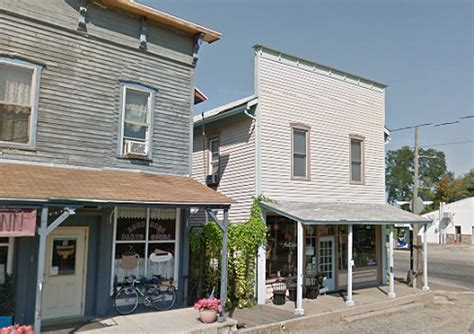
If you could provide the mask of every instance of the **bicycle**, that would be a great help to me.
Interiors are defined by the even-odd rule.
[[[114,309],[121,315],[127,315],[133,313],[138,307],[140,297],[144,298],[144,305],[147,307],[153,307],[159,311],[169,310],[173,307],[176,301],[176,290],[174,286],[165,286],[161,284],[161,276],[157,275],[153,275],[153,277],[150,281],[143,277],[142,280],[138,280],[132,274],[131,278],[125,277],[125,285],[115,294],[113,302]],[[140,289],[140,285],[144,286],[143,290]]]

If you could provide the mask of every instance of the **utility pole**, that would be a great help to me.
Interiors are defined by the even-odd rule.
[[[410,254],[411,255],[410,264],[414,267],[409,269],[414,270],[413,285],[414,288],[421,288],[422,284],[421,269],[421,237],[419,236],[420,226],[419,224],[413,224],[413,237],[411,241],[411,245]],[[412,210],[415,214],[419,215],[421,210],[420,210],[418,197],[419,175],[419,127],[415,127],[415,138],[414,161],[413,191]]]

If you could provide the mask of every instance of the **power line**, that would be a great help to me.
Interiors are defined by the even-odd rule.
[[[460,123],[460,120],[471,119],[469,118],[474,118],[474,115],[469,115],[461,117],[457,120],[440,123],[425,123],[409,126],[407,126],[391,130],[389,129],[390,133],[405,130],[414,129],[428,126],[433,125],[434,127],[438,127],[448,125],[456,124]]]
[[[467,141],[449,142],[444,143],[430,144],[421,145],[420,147],[429,147],[442,146],[455,145],[469,143],[474,143],[474,140],[467,140]]]

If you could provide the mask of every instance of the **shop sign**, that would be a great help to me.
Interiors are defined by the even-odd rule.
[[[36,228],[36,220],[37,210],[0,210],[0,237],[15,237],[34,236]]]

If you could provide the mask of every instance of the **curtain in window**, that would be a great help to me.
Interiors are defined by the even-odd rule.
[[[29,135],[31,108],[31,84],[33,71],[25,69],[15,66],[11,66],[0,64],[0,141],[4,141],[22,143],[28,143],[29,139]]]
[[[128,137],[145,140],[146,139],[147,123],[148,102],[149,94],[131,90],[127,88],[126,92],[125,117],[125,136]]]

